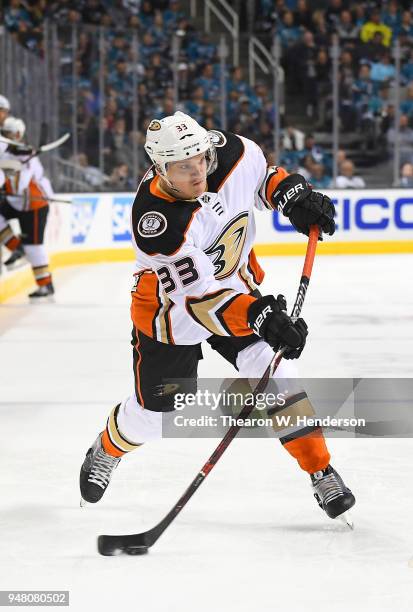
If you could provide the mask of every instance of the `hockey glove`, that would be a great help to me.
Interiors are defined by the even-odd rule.
[[[299,174],[293,174],[288,176],[278,185],[277,189],[272,195],[272,203],[277,209],[290,219],[290,221],[297,231],[308,236],[311,225],[317,225],[321,228],[322,232],[333,235],[335,231],[335,223],[334,219],[335,209],[333,204],[330,198],[318,192],[314,192],[304,177]]]
[[[278,295],[276,299],[274,296],[266,296],[258,299],[249,306],[247,318],[249,327],[259,336],[263,339],[276,351],[282,346],[288,347],[282,356],[287,359],[295,359],[300,356],[306,342],[306,337],[308,333],[307,326],[304,320],[300,318],[294,323],[289,315],[286,312],[286,301],[284,296]]]

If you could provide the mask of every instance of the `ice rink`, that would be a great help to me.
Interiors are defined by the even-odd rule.
[[[152,527],[170,509],[215,447],[216,440],[165,440],[144,446],[122,461],[101,504],[79,509],[78,472],[88,446],[103,427],[110,409],[132,391],[129,307],[132,264],[107,264],[63,269],[55,273],[56,302],[30,306],[24,294],[0,306],[0,460],[0,590],[70,590],[70,610],[137,610],[144,612],[263,612],[286,609],[299,612],[378,611],[404,612],[413,610],[412,439],[329,439],[332,462],[355,493],[354,531],[326,518],[313,499],[307,474],[303,473],[275,439],[235,440],[210,476],[171,527],[145,557],[100,557],[96,549],[96,536],[101,533],[133,533]],[[413,289],[411,278],[413,255],[317,257],[303,313],[310,327],[308,344],[299,363],[303,377],[412,377]],[[263,293],[282,292],[293,301],[302,267],[301,257],[261,259],[267,274]],[[235,375],[231,367],[206,347],[200,375],[211,376]]]

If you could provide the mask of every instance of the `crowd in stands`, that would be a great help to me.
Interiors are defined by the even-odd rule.
[[[70,130],[70,102],[73,89],[73,55],[78,96],[79,155],[75,162],[88,170],[87,175],[94,188],[122,188],[132,186],[135,180],[131,162],[135,141],[142,155],[142,143],[148,122],[154,117],[161,118],[175,111],[171,57],[172,33],[179,36],[178,108],[188,113],[209,129],[220,126],[221,71],[215,39],[195,29],[180,0],[6,0],[3,7],[5,27],[19,42],[40,56],[45,55],[43,26],[45,21],[58,24],[61,61],[60,94],[67,105],[62,104],[62,126]],[[279,36],[285,78],[287,109],[293,108],[295,115],[303,114],[304,129],[297,129],[297,117],[292,123],[288,112],[282,115],[281,157],[278,161],[291,170],[300,170],[319,188],[331,185],[332,155],[316,143],[312,131],[331,131],[332,101],[332,71],[330,50],[334,35],[338,36],[340,46],[339,77],[341,132],[361,132],[366,151],[375,149],[383,160],[391,154],[394,146],[394,88],[395,70],[392,52],[396,39],[400,42],[402,53],[402,99],[400,111],[401,164],[413,163],[413,8],[408,1],[292,0],[255,0],[255,33],[269,43],[275,34]],[[263,79],[251,88],[242,67],[227,67],[226,81],[228,129],[258,141],[270,162],[274,162],[274,128],[275,110],[271,84]],[[98,39],[96,26],[104,26],[105,54],[105,89],[103,125],[99,125],[100,92]],[[344,185],[359,186],[351,160],[339,162]],[[137,76],[138,132],[133,131],[132,103],[134,79],[133,70]],[[103,129],[104,167],[99,169],[99,129]],[[138,33],[139,53],[135,60],[132,43],[134,31]],[[77,24],[77,48],[71,49],[71,28]]]

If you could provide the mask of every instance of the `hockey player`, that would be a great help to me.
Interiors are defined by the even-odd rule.
[[[312,223],[319,225],[320,231],[332,235],[335,229],[333,205],[328,197],[314,191],[300,174],[289,175],[283,168],[268,167],[261,149],[251,140],[226,132],[207,131],[188,115],[178,112],[161,120],[153,120],[148,127],[145,149],[153,163],[140,184],[132,208],[132,228],[137,267],[132,297],[134,394],[116,406],[110,414],[105,428],[88,451],[80,472],[80,487],[83,500],[94,503],[102,497],[114,469],[124,455],[150,440],[161,436],[162,413],[174,410],[174,395],[163,392],[169,379],[187,379],[179,391],[195,391],[198,361],[202,358],[201,343],[205,340],[238,370],[241,378],[260,379],[278,347],[287,347],[275,377],[296,378],[297,372],[292,360],[299,357],[306,343],[307,327],[303,319],[293,321],[287,314],[284,296],[261,296],[257,288],[265,276],[255,257],[253,247],[255,232],[253,208],[282,211],[299,232],[307,234]],[[330,464],[330,457],[321,429],[308,427],[299,428],[279,439],[284,447],[310,476],[317,501],[331,519],[341,515],[355,504],[354,496]],[[300,388],[290,395],[280,414],[314,415],[305,391]]]
[[[2,193],[0,209],[0,243],[6,246],[13,253],[5,262],[5,267],[10,268],[20,259],[26,256],[32,267],[37,286],[36,290],[29,294],[29,298],[36,299],[53,295],[54,291],[51,274],[48,265],[48,256],[43,242],[47,218],[49,210],[48,199],[54,195],[49,180],[44,174],[43,166],[37,157],[30,157],[30,152],[16,147],[6,145],[0,142],[1,151],[0,158],[0,189]],[[5,119],[2,129],[3,136],[18,142],[22,141],[25,131],[25,123],[20,119],[10,116]],[[9,223],[10,219],[19,219],[22,234],[21,237],[15,235]]]
[[[0,128],[2,127],[5,120],[9,114],[10,110],[10,105],[9,101],[5,96],[1,95],[0,96]]]

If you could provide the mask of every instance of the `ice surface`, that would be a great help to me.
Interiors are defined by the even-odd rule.
[[[55,276],[56,304],[29,305],[24,295],[0,307],[0,589],[70,589],[72,611],[136,609],[142,612],[254,612],[281,610],[328,612],[358,610],[399,612],[413,609],[413,567],[407,566],[413,555],[412,506],[412,470],[413,442],[409,439],[329,439],[334,464],[357,495],[354,532],[326,518],[312,498],[308,476],[300,471],[276,440],[236,440],[182,513],[146,557],[100,557],[95,550],[98,533],[135,532],[150,528],[171,508],[216,445],[216,440],[166,440],[146,445],[122,461],[101,504],[79,509],[78,471],[86,450],[104,424],[109,410],[132,390],[129,311],[130,263],[64,269]],[[412,376],[413,314],[412,256],[318,257],[304,311],[310,327],[309,343],[299,362],[303,377],[342,376]],[[262,259],[267,275],[264,292],[284,292],[290,300],[294,299],[302,263],[300,258]],[[200,370],[203,376],[234,375],[233,369],[206,347]]]

